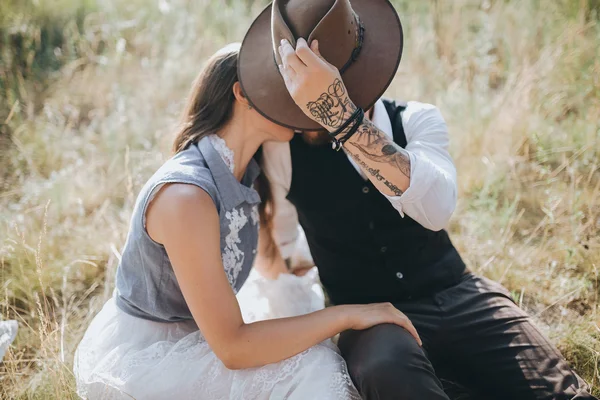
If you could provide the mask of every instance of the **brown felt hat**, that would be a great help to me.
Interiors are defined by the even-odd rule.
[[[238,64],[238,77],[244,92],[252,106],[265,117],[278,124],[300,131],[323,129],[320,125],[306,116],[289,95],[277,66],[281,63],[278,48],[282,39],[286,39],[295,47],[297,39],[301,37],[310,43],[316,38],[319,42],[319,50],[324,58],[339,69],[351,99],[356,105],[366,110],[372,107],[390,84],[398,68],[403,48],[403,34],[399,17],[391,3],[387,0],[274,0],[256,19],[248,30],[241,47]]]

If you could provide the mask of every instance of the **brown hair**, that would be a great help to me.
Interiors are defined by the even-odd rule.
[[[189,95],[173,145],[173,153],[178,153],[188,148],[191,144],[196,143],[209,134],[215,134],[231,119],[235,98],[233,92],[233,85],[238,81],[237,68],[239,45],[231,45],[218,52],[210,58],[194,82]],[[274,210],[271,190],[269,181],[262,171],[255,183],[255,187],[262,200],[259,206],[260,223],[262,232],[266,236],[266,240],[265,256],[271,258],[275,255],[276,249],[272,235],[273,216]],[[262,166],[262,147],[254,157]]]

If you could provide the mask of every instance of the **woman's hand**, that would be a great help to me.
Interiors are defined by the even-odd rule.
[[[405,329],[416,339],[420,346],[422,346],[422,342],[414,326],[407,316],[396,308],[390,303],[374,303],[376,304],[358,305],[349,305],[350,309],[350,328],[356,330],[363,330],[379,324],[388,323],[399,325]]]
[[[326,61],[319,53],[318,43],[315,39],[309,47],[305,39],[299,38],[295,50],[287,40],[282,40],[279,50],[283,64],[279,66],[280,71],[290,95],[305,114],[331,132],[335,131],[349,118],[356,108],[349,98],[345,87],[337,68]]]

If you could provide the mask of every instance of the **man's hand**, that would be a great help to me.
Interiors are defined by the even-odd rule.
[[[295,51],[289,42],[283,40],[279,50],[283,63],[280,70],[290,95],[305,114],[331,132],[335,131],[349,119],[356,109],[349,97],[338,70],[321,57],[318,48],[318,42],[313,41],[311,49],[303,38],[299,38]],[[401,196],[410,185],[410,155],[365,117],[360,127],[344,144],[344,149],[357,163],[381,193],[390,196]]]
[[[297,46],[295,50],[287,40],[282,40],[279,50],[283,64],[279,66],[280,71],[290,95],[305,114],[331,132],[340,127],[350,116],[356,110],[356,106],[350,100],[338,69],[323,58],[319,52],[318,43],[315,39],[309,48],[307,41],[300,37],[297,42]]]

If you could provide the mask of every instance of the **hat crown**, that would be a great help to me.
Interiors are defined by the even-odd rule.
[[[297,38],[302,37],[307,39],[316,26],[331,9],[336,0],[315,0],[311,1],[303,0],[289,0],[287,1],[279,1],[282,16],[293,34]]]
[[[358,54],[355,50],[359,45],[359,18],[353,10],[349,0],[274,0],[272,8],[271,24],[273,49],[276,62],[281,64],[278,48],[282,39],[287,39],[295,48],[296,40],[302,37],[310,43],[316,38],[319,42],[319,49],[322,56],[329,62],[339,69],[349,65],[349,61]]]
[[[325,59],[338,68],[350,99],[360,108],[369,109],[384,92],[396,73],[402,52],[403,38],[400,20],[390,0],[273,0],[253,22],[244,38],[238,59],[238,76],[240,84],[249,102],[260,115],[275,123],[296,130],[306,131],[322,129],[322,126],[307,116],[302,105],[298,106],[291,96],[278,66],[282,64],[279,49],[282,39],[286,39],[295,47],[297,38],[304,37],[309,43],[313,39],[318,39],[320,52]]]

